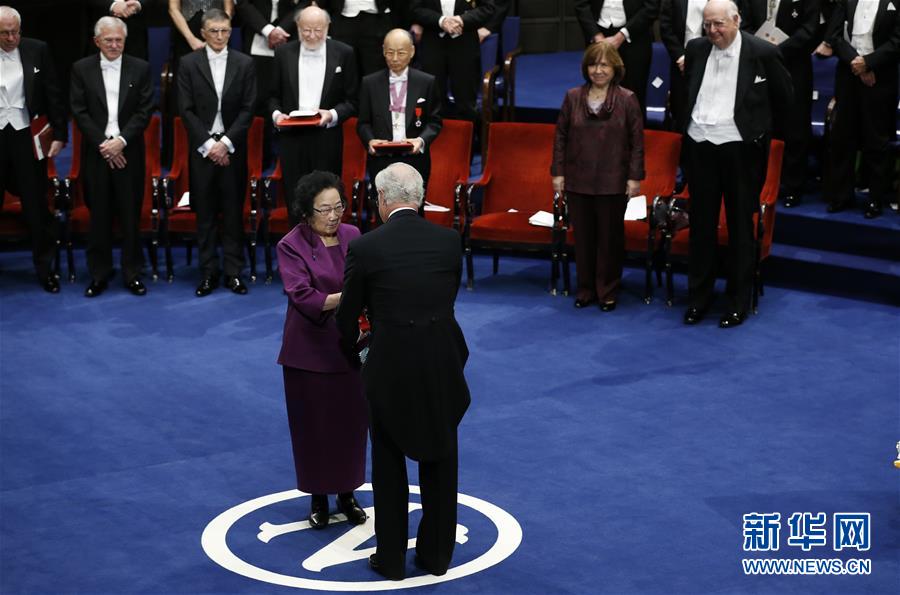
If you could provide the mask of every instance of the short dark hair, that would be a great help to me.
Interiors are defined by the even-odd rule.
[[[201,27],[204,28],[209,21],[220,21],[224,20],[230,23],[231,17],[224,10],[217,8],[210,8],[202,14],[201,21]]]
[[[587,70],[589,66],[599,63],[604,58],[613,69],[612,83],[617,84],[624,78],[625,72],[624,64],[620,55],[614,46],[603,40],[593,43],[587,47],[583,55],[581,70],[584,79],[587,83],[591,82]]]
[[[342,202],[345,202],[343,184],[339,176],[327,171],[316,170],[299,178],[293,193],[293,199],[290,205],[293,214],[303,220],[307,220],[312,216],[315,199],[322,191],[332,188],[336,189],[341,197]]]

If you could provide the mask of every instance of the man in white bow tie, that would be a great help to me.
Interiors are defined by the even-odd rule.
[[[0,6],[0,204],[2,204],[5,191],[9,190],[20,197],[23,215],[30,234],[33,259],[39,282],[46,292],[58,293],[60,289],[58,278],[50,271],[56,236],[54,222],[48,208],[47,195],[47,161],[36,159],[32,146],[31,120],[45,116],[53,132],[53,140],[47,156],[53,157],[65,146],[67,135],[65,108],[58,88],[53,64],[47,44],[42,41],[21,37],[22,24],[19,12],[9,6]]]
[[[720,204],[724,200],[729,238],[727,265],[727,310],[718,323],[722,329],[741,325],[750,309],[754,258],[753,214],[759,209],[759,195],[765,178],[768,150],[777,107],[791,104],[792,96],[791,80],[776,46],[739,30],[741,20],[737,6],[729,0],[710,0],[703,9],[703,26],[707,36],[690,40],[685,49],[684,69],[688,91],[684,140],[690,195],[689,306],[684,316],[684,323],[690,325],[699,323],[712,304],[716,276],[717,238]]]
[[[140,244],[139,228],[145,178],[145,157],[143,133],[150,120],[152,105],[152,92],[149,64],[144,60],[123,54],[127,33],[126,24],[116,17],[107,16],[99,19],[94,27],[95,43],[100,49],[100,54],[83,58],[72,66],[70,100],[73,116],[83,136],[82,153],[85,198],[91,215],[87,254],[91,282],[85,291],[85,297],[97,297],[106,290],[113,268],[112,245],[112,216],[117,215],[122,238],[121,268],[125,286],[134,296],[146,295],[146,288],[140,279],[143,257]]]
[[[287,204],[291,203],[291,196],[299,178],[314,170],[330,171],[340,177],[342,168],[342,122],[356,114],[359,82],[353,48],[336,40],[327,39],[330,20],[328,13],[317,7],[311,6],[299,11],[296,20],[300,40],[283,44],[275,50],[275,61],[269,96],[269,112],[277,129],[279,154],[282,169],[284,194]],[[320,119],[315,126],[290,126],[289,114],[295,111],[318,114]],[[298,214],[290,213],[292,227],[299,221]]]
[[[418,170],[427,185],[430,168],[430,147],[440,132],[442,124],[440,99],[435,77],[430,74],[408,67],[416,52],[411,34],[406,30],[394,29],[385,36],[383,44],[383,54],[388,68],[364,77],[361,85],[359,116],[357,132],[368,153],[367,168],[370,180],[375,180],[378,173],[392,163],[403,161]],[[378,148],[386,143],[410,142],[411,148],[400,152],[388,151]]]

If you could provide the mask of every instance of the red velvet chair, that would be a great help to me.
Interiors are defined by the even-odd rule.
[[[670,132],[644,129],[645,178],[641,183],[640,193],[647,197],[647,218],[636,221],[625,221],[625,252],[641,253],[645,266],[645,283],[644,302],[651,303],[653,290],[652,275],[654,261],[660,241],[661,233],[653,214],[657,211],[660,201],[666,201],[672,196],[675,187],[681,147],[681,135]],[[568,295],[570,288],[569,254],[574,250],[574,235],[572,227],[568,220],[567,205],[563,202],[562,235],[565,239],[565,246],[561,249],[564,290],[564,294]]]
[[[341,221],[360,227],[364,215],[362,207],[366,194],[365,182],[367,153],[356,132],[357,117],[346,119],[342,125],[343,142],[342,163],[342,178],[347,206]],[[263,211],[261,234],[265,243],[266,284],[272,281],[273,275],[273,260],[272,247],[276,241],[290,230],[290,225],[287,204],[292,193],[283,188],[280,160],[276,165],[274,172],[264,180]]]
[[[144,133],[145,163],[145,177],[144,190],[139,227],[141,235],[147,243],[153,280],[158,280],[158,250],[160,234],[160,215],[162,207],[162,197],[160,189],[160,115],[153,115]],[[72,162],[70,172],[63,182],[65,190],[67,206],[67,222],[64,240],[66,246],[69,276],[69,281],[74,283],[76,276],[73,249],[73,237],[78,236],[85,237],[90,230],[90,213],[85,202],[83,179],[81,168],[81,148],[83,137],[77,126],[73,121],[72,132]],[[118,222],[114,221],[114,234],[118,228]]]
[[[66,214],[63,184],[58,175],[53,158],[48,158],[47,164],[48,190],[47,197],[49,209],[56,223],[58,236],[56,243],[56,253],[50,268],[52,272],[58,279],[60,276],[62,239],[65,233],[65,220]],[[0,210],[0,240],[19,243],[29,238],[30,234],[28,226],[22,214],[22,207],[20,197],[7,191],[3,198]]]
[[[495,123],[490,124],[490,144],[486,155],[484,171],[481,179],[467,189],[463,239],[467,271],[467,287],[472,290],[474,282],[472,250],[478,247],[493,251],[493,273],[498,273],[499,250],[523,250],[550,253],[551,260],[550,291],[555,294],[558,275],[558,259],[556,235],[557,208],[552,188],[550,172],[555,127],[550,124],[512,123]],[[528,218],[540,210],[554,213],[554,228],[529,225]],[[480,213],[476,216],[471,193],[475,188],[483,191]]]
[[[431,167],[425,199],[427,203],[450,209],[444,212],[425,209],[425,219],[437,224],[460,231],[462,219],[462,198],[467,186],[471,162],[471,151],[473,131],[473,122],[461,120],[444,120],[440,133],[430,148]]]
[[[173,161],[171,170],[162,180],[163,195],[165,196],[163,218],[163,235],[165,246],[167,280],[171,281],[174,277],[173,264],[171,249],[173,234],[182,239],[186,245],[187,264],[190,265],[192,260],[192,247],[196,233],[196,215],[188,206],[177,207],[179,200],[189,189],[189,154],[188,137],[181,118],[176,116],[173,125]],[[243,209],[243,218],[245,222],[245,237],[249,255],[250,281],[255,281],[257,277],[256,250],[258,239],[258,210],[260,198],[260,182],[262,178],[262,151],[263,123],[262,118],[255,116],[248,131],[247,146],[247,186]]]
[[[769,256],[773,239],[775,216],[782,166],[784,143],[779,140],[771,140],[765,181],[759,197],[760,211],[753,215],[756,239],[752,297],[752,308],[755,314],[758,310],[758,298],[764,293],[761,270],[761,263]],[[666,303],[670,306],[674,303],[674,290],[672,278],[672,256],[686,259],[689,255],[689,226],[677,224],[679,211],[684,211],[686,207],[683,202],[673,200],[670,205],[670,214],[668,227],[664,232],[664,243],[663,252],[665,260],[667,295]],[[727,248],[729,238],[723,203],[720,212],[717,243],[721,250]],[[675,197],[689,200],[689,189],[685,188],[682,194]]]

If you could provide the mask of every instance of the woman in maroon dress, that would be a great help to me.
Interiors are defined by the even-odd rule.
[[[278,359],[283,368],[284,385],[298,488],[312,495],[309,522],[313,529],[323,529],[329,521],[328,494],[337,493],[337,508],[354,525],[364,523],[367,517],[355,499],[353,490],[364,482],[367,433],[367,413],[359,371],[351,366],[341,350],[334,312],[340,300],[345,259],[349,242],[360,234],[358,229],[340,222],[345,206],[340,178],[328,172],[315,171],[299,179],[291,207],[302,219],[277,245],[279,270],[288,300],[282,347]]]
[[[558,117],[551,170],[553,187],[556,192],[565,192],[574,230],[577,280],[576,309],[599,301],[601,310],[610,311],[615,308],[620,288],[624,256],[624,215],[628,199],[639,193],[640,181],[644,177],[643,123],[640,105],[635,94],[619,85],[625,73],[623,62],[616,49],[607,42],[601,41],[588,46],[583,55],[582,74],[587,84],[568,90]]]

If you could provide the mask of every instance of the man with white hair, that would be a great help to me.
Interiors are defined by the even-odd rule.
[[[48,293],[58,293],[60,289],[58,279],[51,272],[51,262],[54,251],[55,235],[54,222],[48,208],[47,197],[47,161],[35,158],[30,123],[35,118],[46,116],[52,129],[53,139],[47,157],[53,157],[65,146],[67,135],[65,108],[56,81],[55,69],[46,43],[21,36],[22,22],[19,12],[9,6],[0,6],[0,205],[7,189],[20,197],[23,215],[30,234],[33,261],[40,284]]]
[[[461,248],[457,232],[433,224],[416,215],[424,195],[422,176],[409,164],[395,162],[377,175],[378,210],[385,224],[351,242],[347,252],[342,296],[336,316],[346,354],[357,364],[358,317],[365,310],[371,323],[372,334],[362,374],[369,407],[377,551],[368,559],[372,569],[390,580],[402,580],[406,573],[408,490],[406,456],[418,462],[423,514],[417,533],[415,565],[433,575],[445,574],[450,564],[455,543],[457,494],[457,428],[471,400],[463,371],[468,355],[466,342],[454,316],[454,304],[461,277]]]
[[[707,36],[691,40],[685,48],[684,70],[688,89],[684,142],[687,153],[688,182],[691,193],[689,261],[689,306],[684,316],[684,323],[690,325],[699,323],[712,303],[716,276],[717,232],[720,204],[724,200],[729,239],[727,266],[727,310],[718,323],[722,329],[741,325],[750,307],[754,258],[753,214],[759,210],[759,196],[766,174],[767,156],[776,110],[791,103],[792,97],[791,81],[777,46],[739,30],[740,18],[737,6],[729,0],[710,0],[703,9],[703,26]]]
[[[127,33],[127,26],[117,17],[105,16],[96,21],[94,40],[101,54],[83,58],[73,65],[71,74],[70,101],[74,119],[82,133],[82,162],[85,194],[91,218],[87,254],[91,282],[85,291],[85,297],[97,297],[106,290],[113,268],[112,245],[112,220],[114,213],[118,218],[122,240],[121,267],[124,285],[134,296],[146,295],[146,288],[140,279],[143,257],[140,244],[139,228],[145,177],[145,166],[143,133],[149,122],[152,108],[152,93],[149,64],[144,60],[123,54]]]
[[[297,12],[296,22],[300,40],[287,42],[276,48],[272,78],[270,82],[269,113],[278,132],[278,144],[285,196],[289,196],[300,177],[314,170],[330,171],[340,177],[342,171],[343,121],[356,114],[359,79],[353,49],[342,42],[327,38],[330,21],[328,13],[314,5]],[[291,126],[290,114],[296,111],[319,115],[318,124],[313,126]],[[299,221],[298,213],[289,213],[292,226]]]

